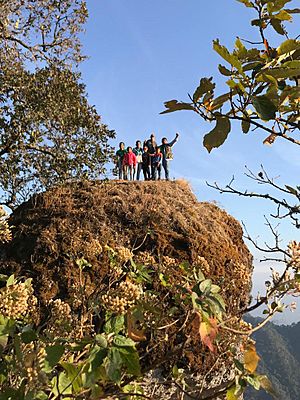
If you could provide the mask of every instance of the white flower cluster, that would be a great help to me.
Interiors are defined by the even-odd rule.
[[[55,337],[68,337],[73,329],[73,320],[71,308],[69,304],[59,299],[53,300],[52,298],[48,303],[49,308],[50,306],[51,315],[49,320],[47,324],[47,328],[46,332],[48,336]]]
[[[117,247],[116,250],[117,255],[120,262],[125,263],[133,258],[133,254],[131,250],[125,247],[121,246],[119,247]]]
[[[143,293],[141,286],[134,283],[128,280],[127,280],[120,283],[110,294],[106,294],[101,297],[105,308],[109,310],[114,313],[121,314],[126,314],[127,310],[131,308],[140,298]]]
[[[31,342],[31,343],[24,345],[22,349],[22,361],[20,366],[23,371],[23,373],[27,377],[28,383],[29,388],[34,389],[41,388],[47,381],[47,377],[43,370],[45,361],[46,353],[44,345]]]
[[[289,253],[291,258],[290,262],[291,266],[298,269],[299,267],[300,269],[300,242],[293,241],[289,243],[288,248]]]
[[[12,236],[10,228],[7,222],[7,214],[1,206],[0,207],[0,242],[5,243],[5,242],[9,242],[12,238]]]
[[[0,292],[0,314],[6,317],[13,319],[23,319],[28,316],[32,321],[35,318],[37,310],[37,298],[33,294],[33,288],[30,281],[26,281],[13,284],[4,288]]]

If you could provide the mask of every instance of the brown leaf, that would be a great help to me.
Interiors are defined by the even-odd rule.
[[[268,145],[272,145],[276,139],[277,137],[277,135],[276,134],[272,134],[268,136],[263,142],[263,144]]]
[[[146,340],[146,337],[144,333],[144,329],[139,329],[137,326],[138,322],[132,313],[129,311],[127,314],[127,323],[128,337],[135,341],[136,342],[138,342]]]

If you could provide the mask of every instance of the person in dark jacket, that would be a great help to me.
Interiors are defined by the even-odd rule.
[[[138,180],[140,179],[140,175],[142,168],[142,158],[143,150],[141,146],[141,141],[137,140],[139,141],[136,141],[136,146],[133,150],[133,151],[136,156],[137,162],[134,173],[136,180]]]
[[[160,148],[162,156],[162,164],[165,174],[165,179],[169,181],[169,161],[173,159],[172,146],[178,141],[179,135],[177,132],[176,135],[174,139],[170,142],[168,142],[167,138],[163,138],[162,141]]]
[[[156,151],[157,145],[157,144],[155,140],[155,136],[153,132],[150,136],[150,139],[146,140],[145,139],[144,145],[146,145],[148,149],[148,151],[151,157],[151,179],[155,178],[154,177],[154,170],[153,161],[153,157]]]
[[[118,171],[119,178],[120,180],[125,179],[125,172],[123,164],[123,160],[125,155],[127,151],[126,151],[124,142],[120,142],[119,144],[119,148],[116,153],[116,160]]]
[[[148,151],[148,147],[144,145],[143,149],[142,160],[142,167],[144,178],[145,182],[146,181],[150,180],[151,176],[150,170],[151,164],[151,157]]]

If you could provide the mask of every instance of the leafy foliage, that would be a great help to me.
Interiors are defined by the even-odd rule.
[[[83,58],[80,52],[80,45],[78,34],[82,31],[87,15],[85,2],[80,0],[56,1],[42,1],[34,2],[27,0],[20,5],[20,1],[5,1],[0,4],[1,17],[0,28],[0,185],[4,193],[1,202],[11,207],[26,199],[32,193],[68,179],[95,178],[105,171],[104,166],[112,153],[107,140],[114,136],[114,132],[110,130],[103,124],[95,108],[88,103],[85,88],[80,75],[76,70],[76,66]]]
[[[161,113],[173,112],[181,109],[192,110],[207,122],[216,122],[216,127],[204,136],[204,146],[209,152],[223,144],[231,130],[231,121],[239,121],[243,132],[248,133],[250,129],[259,129],[269,134],[263,143],[271,144],[279,137],[299,145],[300,141],[297,137],[299,132],[300,66],[300,42],[297,37],[284,40],[276,49],[269,44],[266,35],[269,29],[273,29],[280,35],[287,35],[286,29],[283,24],[292,20],[293,15],[300,13],[300,9],[289,9],[285,6],[291,1],[237,0],[249,8],[253,8],[258,13],[258,18],[251,21],[251,24],[259,29],[261,41],[257,43],[259,47],[246,47],[244,43],[255,44],[237,37],[234,50],[230,51],[216,39],[213,43],[213,48],[227,65],[219,64],[219,73],[225,77],[229,91],[219,96],[215,95],[215,85],[212,78],[202,78],[198,87],[188,103],[179,103],[175,100],[164,103],[167,110]]]

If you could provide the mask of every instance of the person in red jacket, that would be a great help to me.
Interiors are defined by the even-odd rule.
[[[129,179],[131,180],[133,180],[134,176],[134,171],[137,163],[137,159],[135,154],[132,149],[132,147],[128,147],[127,149],[127,153],[124,156],[123,160],[123,164],[125,172],[125,180],[127,180],[128,178],[128,171],[129,173]]]

